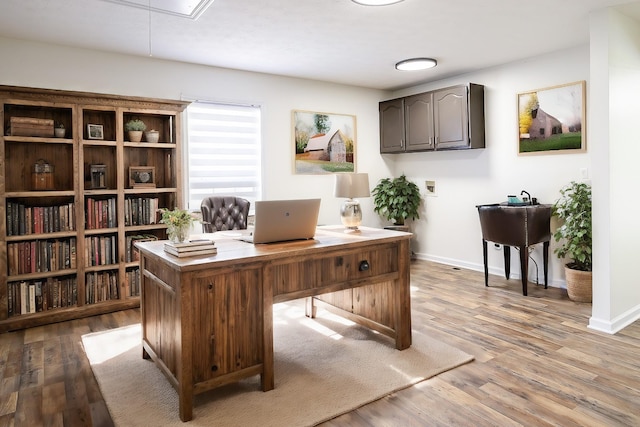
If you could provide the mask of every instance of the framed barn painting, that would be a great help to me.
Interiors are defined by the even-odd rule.
[[[292,111],[292,124],[294,151],[294,174],[323,174],[339,172],[355,172],[356,130],[356,116],[350,115],[296,110]]]
[[[577,153],[586,151],[585,128],[585,99],[586,87],[585,80],[573,83],[546,88],[518,94],[518,155],[539,154]]]

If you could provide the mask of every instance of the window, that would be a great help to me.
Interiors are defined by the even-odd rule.
[[[251,106],[219,104],[199,101],[191,104],[187,109],[187,121],[188,209],[194,211],[199,210],[202,199],[214,195],[233,195],[250,200],[252,209],[261,196],[261,165],[260,161],[261,139],[261,107]]]

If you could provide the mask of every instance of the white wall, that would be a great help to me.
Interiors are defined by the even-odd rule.
[[[589,64],[588,45],[525,60],[394,93],[393,97],[402,96],[461,83],[471,82],[485,85],[486,148],[478,150],[384,155],[385,160],[393,166],[396,175],[403,173],[423,188],[425,180],[436,180],[436,197],[425,197],[423,216],[411,226],[417,235],[414,249],[419,257],[479,270],[483,269],[480,223],[475,205],[505,201],[508,194],[520,195],[521,190],[526,190],[541,203],[554,203],[559,196],[559,188],[573,180],[581,180],[583,168],[588,172],[590,167],[590,153],[554,154],[518,156],[517,93],[584,80],[588,82]],[[564,286],[563,263],[550,253],[549,285]],[[504,274],[502,250],[489,250],[490,271],[494,274]],[[541,284],[544,279],[542,268],[542,245],[537,245],[533,255],[539,267],[538,279]],[[520,278],[518,253],[512,250],[511,278]],[[536,266],[530,262],[530,280],[536,280]],[[598,143],[587,138],[587,147]],[[550,251],[557,247],[553,240]]]
[[[588,130],[601,142],[592,155],[599,161],[594,166],[593,206],[594,232],[594,302],[589,327],[607,332],[615,332],[640,317],[640,283],[635,266],[637,262],[637,243],[640,239],[640,232],[634,200],[640,180],[640,169],[637,162],[640,157],[640,142],[637,136],[637,125],[640,109],[637,96],[640,92],[640,27],[637,22],[611,9],[593,13],[591,17],[591,71],[595,82],[593,90],[593,123]]]

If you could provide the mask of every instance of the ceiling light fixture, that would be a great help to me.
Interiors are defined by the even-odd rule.
[[[395,68],[401,71],[414,71],[427,69],[435,67],[437,65],[437,61],[432,58],[410,58],[396,63]]]
[[[397,3],[404,1],[405,0],[352,0],[353,2],[361,5],[370,6],[382,6],[389,5]]]

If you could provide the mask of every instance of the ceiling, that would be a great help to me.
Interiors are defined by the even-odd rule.
[[[0,36],[113,52],[229,68],[311,79],[381,89],[397,89],[437,80],[588,43],[589,39],[589,12],[614,5],[624,14],[640,21],[640,3],[621,0],[408,0],[389,6],[365,7],[348,0],[215,0],[195,19],[128,6],[107,0],[0,0]],[[425,56],[437,59],[438,67],[416,72],[401,72],[394,69],[394,63],[407,58]],[[200,0],[134,0],[156,9],[160,3],[199,3]]]

